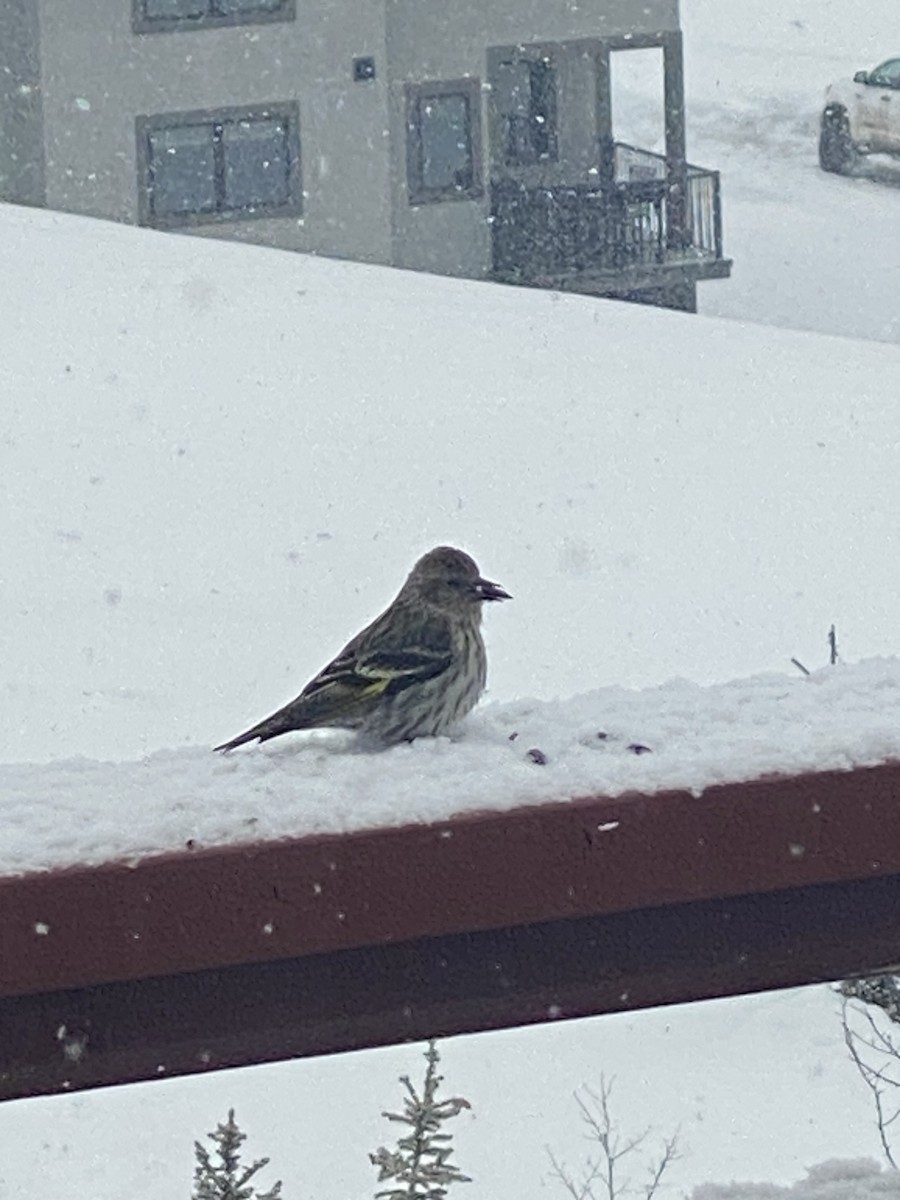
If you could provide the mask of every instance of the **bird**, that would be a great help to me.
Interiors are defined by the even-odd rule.
[[[500,585],[483,578],[475,561],[462,550],[441,545],[418,559],[391,605],[355,637],[304,688],[296,698],[248,730],[214,748],[225,753],[252,741],[263,742],[291,731],[330,727],[354,730],[367,741],[391,745],[425,736],[439,736],[449,731],[471,711],[484,691],[486,680],[486,652],[481,633],[482,603],[512,599]]]

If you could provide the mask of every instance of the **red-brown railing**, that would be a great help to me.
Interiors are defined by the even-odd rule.
[[[597,798],[470,816],[442,823],[206,851],[0,880],[0,1098],[33,1095],[717,996],[880,971],[900,960],[900,765],[711,787],[698,797],[682,792]]]

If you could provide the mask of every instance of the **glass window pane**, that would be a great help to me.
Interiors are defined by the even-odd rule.
[[[144,7],[145,17],[150,20],[159,19],[199,18],[208,12],[208,0],[144,0]]]
[[[531,82],[529,70],[529,63],[525,60],[520,60],[500,62],[497,71],[494,92],[500,110],[504,115],[528,117],[531,99]]]
[[[519,60],[499,64],[497,94],[505,126],[505,156],[509,165],[524,165],[555,156],[556,72],[551,62],[544,58],[535,60]]]
[[[215,11],[223,15],[242,14],[251,14],[259,12],[270,12],[275,11],[282,7],[284,0],[216,0]]]
[[[210,125],[197,125],[158,130],[150,133],[150,187],[152,210],[158,216],[216,211],[214,140],[214,127]]]
[[[878,67],[872,72],[870,77],[878,86],[896,87],[900,87],[900,59],[889,60]]]
[[[550,156],[553,142],[556,106],[556,75],[553,66],[545,59],[529,63],[530,93],[530,108],[529,115],[532,127],[532,145],[535,156],[541,158]]]
[[[420,136],[422,149],[422,187],[429,189],[466,189],[472,187],[473,175],[468,96],[456,93],[421,98],[419,109]]]
[[[272,119],[237,122],[223,126],[222,134],[225,168],[225,207],[232,210],[265,207],[280,207],[290,202],[290,165],[286,120]]]

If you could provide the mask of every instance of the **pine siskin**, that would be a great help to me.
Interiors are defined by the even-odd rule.
[[[511,598],[501,586],[483,579],[473,559],[458,549],[440,546],[423,556],[415,565],[393,603],[337,655],[290,703],[247,731],[215,748],[226,752],[255,739],[261,742],[293,730],[334,727],[358,730],[364,737],[387,744],[446,733],[475,706],[486,684],[486,653],[480,630],[482,602]]]

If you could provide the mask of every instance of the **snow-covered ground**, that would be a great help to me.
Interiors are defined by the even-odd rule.
[[[832,620],[847,660],[898,653],[895,564],[900,513],[900,428],[895,410],[900,363],[900,337],[900,194],[885,163],[874,178],[826,178],[815,167],[815,121],[826,82],[898,51],[896,0],[758,0],[752,6],[685,0],[691,159],[723,171],[727,250],[736,258],[734,279],[703,287],[701,309],[740,324],[388,272],[13,210],[0,215],[3,530],[0,760],[6,763],[135,758],[156,752],[190,757],[282,703],[393,593],[415,556],[438,541],[464,545],[516,598],[487,616],[492,702],[472,728],[477,737],[527,698],[659,685],[674,675],[702,684],[782,670],[784,689],[806,695],[789,657],[821,666]],[[669,1194],[732,1178],[795,1182],[817,1160],[879,1154],[869,1102],[845,1057],[833,994],[819,988],[454,1040],[442,1048],[448,1086],[474,1104],[456,1123],[458,1158],[479,1194],[555,1196],[544,1145],[573,1165],[586,1151],[570,1092],[604,1074],[617,1076],[616,1110],[626,1129],[680,1130],[684,1156],[672,1171]],[[378,1113],[396,1102],[398,1073],[420,1071],[416,1048],[393,1049],[0,1107],[0,1196],[3,1200],[158,1199],[189,1191],[193,1141],[235,1106],[253,1154],[269,1154],[289,1196],[371,1195],[375,1181],[365,1154],[391,1135]],[[748,325],[757,321],[873,340],[814,337]],[[632,85],[622,117],[640,126],[646,105]],[[267,754],[251,751],[226,769],[251,775]],[[831,1178],[820,1194],[847,1195]],[[628,769],[657,770],[641,755]]]
[[[855,179],[825,175],[817,166],[818,126],[826,84],[900,53],[900,24],[894,0],[808,0],[733,2],[726,0],[681,0],[685,45],[689,158],[698,164],[721,171],[726,251],[735,261],[732,279],[700,287],[701,313],[892,342],[900,342],[900,255],[897,232],[900,221],[900,163],[880,156],[866,162]],[[639,55],[617,55],[621,93],[616,132],[621,139],[648,146],[660,138],[658,91],[646,87]]]
[[[896,5],[887,0],[869,4],[851,0],[808,0],[790,3],[723,4],[723,0],[683,0],[689,103],[689,148],[692,159],[722,171],[727,252],[736,260],[733,280],[701,289],[702,313],[900,343],[900,238],[900,164],[880,156],[868,161],[853,180],[827,175],[817,167],[817,136],[825,85],[900,52],[900,26]]]
[[[0,252],[2,324],[9,349],[0,362],[4,397],[3,475],[6,497],[3,681],[13,719],[0,730],[2,759],[131,758],[164,747],[216,744],[284,702],[389,600],[421,551],[439,543],[462,544],[515,598],[486,614],[490,699],[553,698],[608,685],[647,686],[679,675],[705,684],[790,667],[791,655],[822,666],[833,620],[847,661],[895,652],[896,601],[893,547],[900,524],[900,445],[892,380],[900,353],[895,346],[802,334],[542,292],[430,277],[140,230],[42,212],[6,209]]]

